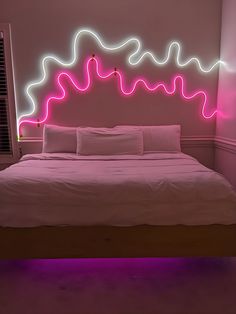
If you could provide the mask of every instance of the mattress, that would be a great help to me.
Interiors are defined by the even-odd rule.
[[[0,226],[19,227],[70,225],[78,226],[105,225],[117,226],[152,225],[180,225],[236,224],[236,196],[230,184],[219,174],[205,167],[192,157],[182,153],[151,153],[142,155],[110,156],[80,156],[73,154],[44,154],[25,155],[19,162],[0,172]]]

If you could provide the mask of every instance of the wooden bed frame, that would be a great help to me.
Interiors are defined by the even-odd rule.
[[[182,226],[184,225],[172,226],[145,226],[119,227],[106,226],[72,227],[48,227],[16,228],[0,227],[0,258],[5,259],[48,258],[81,258],[92,257],[96,258],[109,257],[180,257],[203,256],[236,256],[236,225]]]

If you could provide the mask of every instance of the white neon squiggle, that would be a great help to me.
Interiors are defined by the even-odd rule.
[[[103,41],[99,35],[92,30],[85,28],[77,31],[72,41],[72,56],[70,60],[66,62],[55,55],[48,55],[44,57],[41,61],[41,66],[42,70],[40,79],[32,82],[27,85],[25,91],[26,95],[29,100],[31,104],[31,109],[27,112],[25,112],[18,116],[17,123],[19,126],[19,121],[24,117],[32,115],[36,109],[37,102],[32,94],[32,89],[43,84],[48,79],[47,66],[48,62],[51,61],[57,63],[63,67],[71,67],[77,62],[78,56],[78,51],[77,46],[80,39],[83,35],[89,35],[96,39],[100,47],[107,51],[116,51],[121,49],[128,45],[133,44],[135,45],[135,49],[129,56],[127,61],[130,65],[135,66],[141,63],[145,59],[143,58],[149,57],[154,64],[158,66],[162,66],[168,63],[171,57],[172,51],[174,49],[176,49],[176,65],[179,67],[185,67],[192,63],[195,63],[199,71],[205,73],[209,73],[216,67],[221,64],[225,66],[225,62],[219,60],[214,63],[210,66],[204,68],[201,64],[200,60],[196,57],[192,57],[183,62],[181,59],[181,53],[182,49],[180,43],[174,41],[170,43],[166,52],[166,56],[162,59],[156,58],[154,54],[150,51],[146,51],[141,54],[141,42],[138,38],[132,37],[128,38],[120,43],[115,45],[109,45]]]
[[[212,71],[216,67],[220,65],[222,65],[226,66],[226,62],[225,62],[221,60],[217,60],[216,62],[209,66],[204,68],[198,58],[194,56],[190,58],[185,61],[181,61],[181,55],[182,49],[180,43],[176,41],[172,41],[169,45],[166,52],[166,57],[161,60],[156,58],[154,54],[150,51],[146,51],[134,62],[131,61],[132,57],[138,53],[136,52],[129,57],[129,63],[132,65],[136,65],[141,62],[144,58],[148,56],[156,65],[161,66],[166,65],[169,61],[171,57],[172,51],[174,49],[176,49],[176,59],[175,61],[177,66],[181,68],[185,67],[191,64],[191,63],[195,63],[197,66],[198,70],[199,70],[204,73],[208,73]]]

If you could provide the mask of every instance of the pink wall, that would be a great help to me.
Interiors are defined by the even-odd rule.
[[[216,135],[227,138],[236,140],[236,72],[236,42],[235,38],[236,22],[236,2],[233,0],[223,0],[222,23],[221,48],[221,57],[227,64],[227,68],[221,66],[219,78],[218,103],[218,107],[222,114],[218,116],[217,123],[217,128]]]
[[[29,109],[29,104],[24,94],[24,88],[27,82],[38,77],[39,73],[39,60],[44,53],[52,52],[66,59],[70,57],[70,44],[73,33],[82,26],[88,26],[98,31],[108,43],[117,42],[131,35],[136,35],[142,39],[144,47],[153,51],[161,58],[165,53],[166,47],[170,40],[177,39],[183,43],[183,59],[193,55],[198,56],[206,66],[219,57],[220,45],[221,10],[222,0],[197,1],[193,0],[150,0],[145,3],[139,0],[114,1],[102,0],[88,0],[84,1],[72,0],[44,0],[38,1],[24,0],[18,1],[4,0],[0,12],[0,21],[11,23],[12,31],[12,43],[14,55],[14,63],[17,104],[18,111]],[[125,99],[120,97],[112,82],[105,85],[97,82],[92,93],[79,98],[72,92],[65,106],[57,106],[49,121],[52,123],[77,125],[102,125],[111,126],[115,124],[155,124],[178,123],[182,125],[183,136],[208,137],[213,137],[215,133],[215,120],[204,120],[200,115],[200,99],[185,103],[177,95],[173,97],[166,97],[162,95],[150,95],[140,90],[134,98]],[[180,71],[172,61],[166,68],[156,68],[147,61],[136,70],[130,70],[124,61],[125,54],[118,55],[112,59],[98,50],[91,40],[83,44],[81,55],[91,54],[94,50],[102,57],[106,66],[117,66],[127,73],[130,79],[135,75],[144,75],[152,81],[165,79],[168,83],[173,75],[178,71],[187,78],[187,90],[192,91],[199,89],[205,89],[209,94],[209,100],[212,105],[216,104],[218,75],[217,69],[210,74],[201,74],[194,65]],[[25,136],[39,137],[42,132],[42,128],[25,129]],[[41,103],[47,91],[56,90],[52,79],[44,90],[39,91],[39,96]],[[199,152],[199,155],[206,155],[206,160],[213,160],[213,150],[206,149],[206,152]],[[200,151],[205,147],[199,147]]]
[[[222,173],[236,186],[236,42],[235,38],[236,22],[236,2],[233,0],[223,0],[222,23],[221,48],[221,58],[227,62],[227,68],[221,68],[219,77],[218,100],[218,108],[221,112],[217,119],[216,137],[221,145],[217,145],[216,154],[216,169]]]

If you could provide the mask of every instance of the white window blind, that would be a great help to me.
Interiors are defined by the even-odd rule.
[[[1,163],[5,164],[14,162],[18,159],[19,155],[19,151],[17,143],[16,124],[16,111],[15,106],[14,87],[13,72],[12,61],[11,46],[10,29],[10,25],[6,23],[0,23],[0,165]]]
[[[4,34],[1,30],[0,33],[0,154],[8,155],[12,155],[12,149],[10,132],[9,123],[8,99],[7,81],[6,66],[5,55]]]

